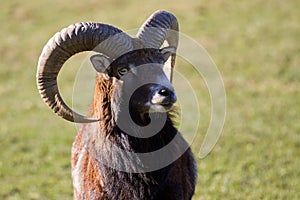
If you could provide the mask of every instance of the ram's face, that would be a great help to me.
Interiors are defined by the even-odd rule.
[[[129,109],[132,115],[141,115],[153,112],[168,112],[176,101],[176,95],[173,87],[163,70],[164,63],[168,58],[172,52],[170,51],[155,49],[140,49],[142,50],[137,50],[127,53],[111,63],[102,73],[105,73],[107,76],[116,78],[115,90],[118,92],[114,92],[120,97],[121,105]],[[100,63],[104,64],[103,56],[98,57],[96,56],[91,58],[92,63],[96,69]]]

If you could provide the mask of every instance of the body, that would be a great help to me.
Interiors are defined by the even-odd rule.
[[[177,156],[177,150],[188,145],[174,126],[173,121],[174,116],[171,108],[167,113],[161,112],[155,112],[156,118],[166,121],[159,132],[150,137],[144,138],[134,137],[132,134],[122,131],[118,124],[122,117],[119,113],[125,108],[119,101],[114,100],[117,93],[125,99],[123,90],[128,90],[127,86],[120,87],[118,83],[121,79],[117,74],[112,73],[120,66],[128,65],[141,67],[146,63],[152,63],[154,62],[163,63],[165,58],[159,54],[157,50],[140,50],[123,56],[112,64],[106,73],[111,72],[109,77],[102,74],[97,75],[94,99],[91,108],[90,117],[103,119],[101,121],[83,125],[75,140],[72,150],[72,173],[75,199],[131,199],[135,200],[144,199],[165,199],[180,200],[191,199],[194,192],[196,177],[196,165],[191,152],[189,148],[174,162],[160,169],[150,172],[136,173],[120,171],[108,165],[105,161],[109,161],[123,165],[127,169],[132,169],[136,168],[138,164],[143,166],[143,160],[136,160],[132,161],[127,155],[118,155],[111,145],[116,145],[117,147],[126,151],[140,153],[152,152],[162,148],[171,142],[175,136],[179,136],[180,140],[172,145],[168,156]],[[139,116],[144,108],[146,113],[150,109],[140,105],[142,101],[144,105],[156,95],[151,95],[144,100],[139,93],[145,94],[153,86],[146,84],[140,88],[137,92],[130,95],[131,100],[137,98],[137,101],[131,101],[129,106],[134,113],[133,116]],[[146,119],[136,117],[133,121],[137,124],[146,124]],[[128,78],[135,79],[131,77],[124,77],[122,81],[126,82]],[[142,132],[134,134],[140,135],[145,134]],[[168,118],[163,119],[166,113]],[[148,68],[146,73],[151,73]],[[120,95],[118,90],[122,90]],[[139,76],[138,82],[140,78],[145,79]]]
[[[73,24],[57,33],[46,44],[39,58],[37,76],[37,85],[42,99],[54,113],[66,120],[83,124],[73,144],[72,151],[72,172],[74,192],[74,200],[89,200],[154,199],[186,200],[191,198],[194,192],[196,179],[196,165],[189,146],[175,127],[174,123],[173,106],[176,101],[175,91],[171,83],[173,70],[178,42],[178,23],[176,17],[167,11],[157,11],[143,24],[136,36],[132,37],[110,25],[92,22],[84,22]],[[91,62],[96,72],[96,82],[94,96],[88,116],[83,116],[73,111],[63,100],[59,92],[57,81],[58,75],[64,63],[75,54],[84,51],[93,51],[99,53],[91,57]],[[171,61],[171,71],[169,80],[163,70],[167,60]],[[161,48],[165,40],[169,46]]]
[[[172,164],[154,172],[140,173],[132,173],[119,171],[99,162],[93,153],[89,153],[89,149],[83,142],[84,134],[92,134],[87,130],[95,130],[94,128],[88,127],[92,125],[88,125],[83,127],[82,131],[77,136],[73,145],[72,152],[72,172],[74,192],[74,199],[112,199],[121,200],[126,199],[139,200],[144,199],[185,200],[191,199],[194,192],[196,177],[196,169],[194,159],[189,148],[184,154]],[[120,137],[118,141],[120,145],[126,145],[132,143],[131,138],[125,133],[120,133],[119,131]],[[162,139],[167,141],[171,138],[158,138],[158,137],[152,141],[141,141],[142,144],[138,144],[134,141],[137,146],[145,146],[145,142],[162,143]],[[111,158],[110,149],[101,147],[102,156],[107,156],[107,159]],[[166,130],[163,129],[159,134],[160,136],[164,134]],[[130,146],[128,147],[135,151],[134,147]],[[115,138],[108,138],[111,140],[115,140]],[[166,127],[166,129],[172,128],[174,127]],[[99,131],[99,134],[104,134]]]

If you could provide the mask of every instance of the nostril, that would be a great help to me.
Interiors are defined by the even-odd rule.
[[[169,91],[165,89],[161,89],[158,93],[163,96],[167,96],[165,97],[170,96],[170,92]]]
[[[170,106],[174,103],[176,102],[176,97],[175,93],[171,90],[167,88],[163,87],[162,87],[157,90],[156,90],[154,94],[151,98],[151,102],[152,104],[156,104],[166,106]]]

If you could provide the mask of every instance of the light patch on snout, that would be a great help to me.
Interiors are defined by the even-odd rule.
[[[156,94],[152,97],[151,102],[153,104],[158,105],[156,104],[161,104],[165,105],[165,103],[164,103],[168,97],[166,97],[161,95],[157,92],[158,93],[154,93]]]
[[[153,99],[146,103],[146,106],[149,107],[149,113],[162,112],[167,112],[171,110],[174,106],[174,104],[173,103],[165,104],[161,104],[162,100],[160,100],[153,98],[155,99]]]
[[[162,112],[167,112],[171,110],[173,106],[173,105],[168,106],[168,107],[157,104],[151,104],[150,106],[149,113]]]

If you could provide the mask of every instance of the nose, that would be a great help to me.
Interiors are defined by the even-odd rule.
[[[155,91],[153,96],[151,100],[152,105],[153,104],[167,106],[174,104],[176,102],[177,98],[174,92],[171,90],[165,87],[158,87]]]

